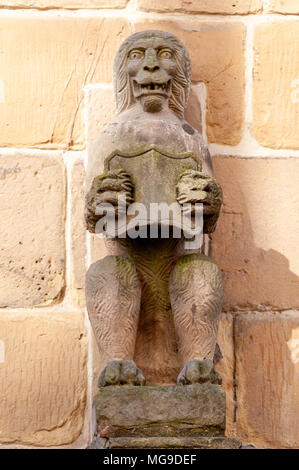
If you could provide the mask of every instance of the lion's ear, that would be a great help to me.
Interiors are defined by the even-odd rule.
[[[120,47],[115,57],[114,64],[113,78],[115,98],[116,105],[118,113],[120,113],[130,108],[135,101],[131,87],[131,83],[126,69],[129,45],[125,43],[129,40],[126,40]]]

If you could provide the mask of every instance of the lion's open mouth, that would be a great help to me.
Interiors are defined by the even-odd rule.
[[[169,96],[171,87],[171,80],[169,80],[165,83],[150,82],[146,83],[139,83],[135,80],[133,80],[133,82],[134,92],[135,96],[140,96],[146,94],[160,94],[164,95]]]

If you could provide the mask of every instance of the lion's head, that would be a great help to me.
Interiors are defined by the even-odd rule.
[[[156,112],[161,110],[163,101],[167,100],[169,108],[176,113],[179,117],[183,118],[190,91],[191,77],[190,57],[183,43],[172,34],[165,31],[149,30],[136,33],[127,38],[120,47],[116,55],[114,65],[114,85],[117,107],[119,113],[129,108],[139,100],[145,111]]]

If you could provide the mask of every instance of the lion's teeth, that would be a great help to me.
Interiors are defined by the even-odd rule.
[[[166,90],[167,86],[166,84],[157,84],[152,83],[148,84],[143,84],[139,85],[140,90],[141,89],[152,90]]]

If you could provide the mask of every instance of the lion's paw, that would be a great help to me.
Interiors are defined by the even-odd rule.
[[[208,383],[217,384],[221,385],[222,381],[221,376],[214,370],[212,361],[207,359],[208,360],[201,360],[193,359],[186,363],[186,364],[180,373],[177,379],[177,385],[185,385],[199,383]]]
[[[102,387],[112,385],[137,385],[135,386],[145,385],[145,378],[142,371],[138,368],[133,360],[121,360],[119,361],[113,361],[109,362],[100,375],[98,382],[98,387]]]

